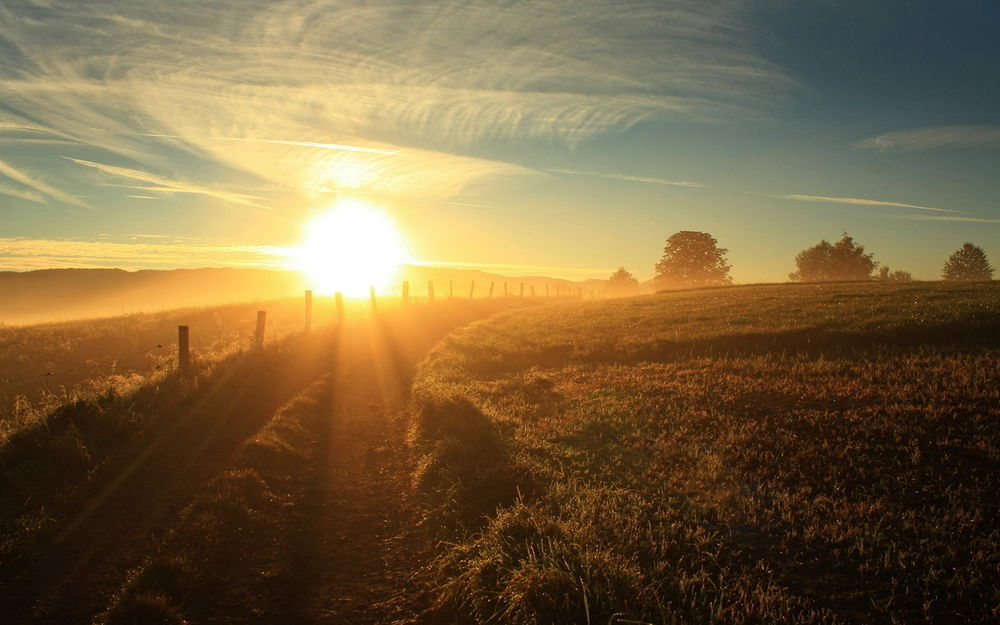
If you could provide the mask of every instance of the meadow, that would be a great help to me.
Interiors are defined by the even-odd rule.
[[[329,317],[315,315],[312,331],[302,332],[301,301],[288,301],[285,320],[260,349],[248,349],[247,336],[212,349],[196,347],[191,376],[182,380],[174,362],[118,382],[96,377],[61,403],[30,408],[31,417],[8,421],[0,445],[0,600],[5,618],[18,623],[85,622],[98,618],[114,622],[185,622],[187,613],[234,622],[252,615],[254,607],[244,600],[260,590],[257,603],[278,610],[289,604],[269,600],[288,590],[274,575],[261,579],[261,567],[292,572],[294,565],[279,560],[288,553],[268,543],[300,533],[303,515],[286,507],[296,484],[327,477],[308,463],[331,417],[331,403],[320,400],[334,387],[372,394],[373,399],[405,390],[414,367],[434,342],[455,327],[524,302],[512,300],[456,300],[433,305],[381,302],[378,315],[370,315],[367,301],[349,306],[345,325],[331,324]],[[129,323],[146,317],[80,322],[79,327],[127,342]],[[177,320],[199,318],[188,310],[148,316],[149,327],[167,329]],[[181,561],[187,592],[180,598],[149,581],[166,584]],[[80,358],[97,353],[83,341],[64,346],[63,358]],[[242,307],[194,311],[208,318],[232,313],[240,319],[257,304]],[[47,328],[25,327],[23,336],[43,337],[31,349],[46,349]],[[206,595],[211,580],[230,579],[239,572],[247,585],[222,584]],[[220,587],[232,593],[232,602],[219,607]],[[257,554],[251,564],[234,556]],[[367,374],[351,372],[367,361]],[[364,418],[371,400],[360,401]],[[250,531],[257,520],[263,523],[261,532]],[[146,325],[132,323],[131,327],[146,333]],[[331,382],[332,371],[347,370]],[[265,503],[266,514],[253,511]]]
[[[433,567],[436,620],[465,623],[988,623],[1000,620],[1000,375],[1000,287],[995,283],[851,283],[730,287],[665,293],[618,300],[562,304],[500,314],[449,335],[423,364],[412,387],[410,441],[416,459],[412,485],[422,501],[424,520],[440,540]]]
[[[120,390],[140,384],[177,366],[177,325],[190,326],[190,347],[195,358],[205,362],[216,360],[253,347],[257,310],[267,311],[266,342],[278,342],[304,328],[304,304],[301,297],[218,306],[177,309],[152,313],[136,313],[103,318],[16,326],[0,326],[0,438],[59,405],[113,388]],[[316,296],[313,305],[314,326],[323,327],[336,321],[336,312],[332,297]],[[366,314],[370,303],[365,299],[346,299],[345,306],[348,315],[359,316]]]

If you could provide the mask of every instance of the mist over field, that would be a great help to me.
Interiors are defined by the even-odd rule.
[[[5,0],[0,1],[0,622],[30,625],[262,625],[807,625],[1000,624],[1000,175],[1000,3],[892,0],[864,3],[761,0]]]

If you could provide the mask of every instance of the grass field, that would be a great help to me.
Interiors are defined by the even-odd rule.
[[[304,526],[314,527],[313,535],[325,535],[326,524],[301,513],[304,488],[325,492],[328,471],[311,460],[333,417],[331,403],[320,399],[336,388],[359,395],[358,419],[367,420],[375,402],[404,395],[415,367],[434,343],[452,329],[524,302],[498,299],[382,307],[376,317],[356,310],[342,327],[320,322],[307,334],[290,321],[283,335],[270,337],[262,350],[227,348],[197,355],[190,379],[181,380],[173,364],[122,383],[82,392],[64,404],[33,410],[33,419],[8,424],[0,439],[0,603],[4,617],[18,623],[89,622],[103,612],[108,622],[140,622],[155,611],[154,623],[178,614],[243,623],[266,608],[278,619],[287,605],[296,605],[288,588],[303,585],[302,575],[284,547],[292,543],[318,571],[340,566],[322,559],[315,544],[305,544]],[[185,576],[183,588],[170,588],[171,574],[179,572]],[[294,583],[279,580],[277,572],[290,572]],[[336,371],[335,381],[313,382]],[[312,384],[311,390],[289,405],[293,397]],[[325,598],[325,588],[314,588],[313,596]]]
[[[304,304],[301,298],[285,299],[210,307],[178,309],[153,313],[138,313],[106,318],[19,326],[0,326],[0,438],[59,405],[114,388],[119,391],[145,383],[159,374],[176,366],[178,325],[189,325],[193,358],[206,362],[222,359],[253,345],[257,310],[268,311],[265,342],[278,342],[304,327]],[[313,326],[324,327],[336,322],[336,311],[332,297],[316,296],[313,307]],[[346,313],[351,317],[365,317],[369,309],[368,298],[345,300]],[[398,298],[385,298],[382,307],[393,308],[399,305]]]
[[[426,519],[443,540],[436,561],[437,617],[458,622],[547,623],[606,623],[615,618],[654,623],[990,623],[1000,619],[1000,299],[998,284],[853,284],[750,286],[667,293],[621,300],[564,304],[502,314],[454,333],[435,350],[419,372],[413,387],[411,441],[418,458],[413,483],[424,502]]]

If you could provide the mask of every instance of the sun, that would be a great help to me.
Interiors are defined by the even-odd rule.
[[[383,209],[354,198],[346,198],[338,201],[334,206],[313,218],[306,226],[303,240],[299,247],[298,267],[307,277],[314,290],[326,294],[341,292],[349,296],[365,295],[372,284],[380,291],[387,288],[393,280],[398,279],[401,265],[406,259],[406,247],[394,223]]]

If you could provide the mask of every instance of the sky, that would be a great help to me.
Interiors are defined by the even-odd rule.
[[[651,278],[667,237],[683,229],[709,232],[725,249],[736,282],[785,281],[798,251],[847,232],[883,265],[936,280],[947,257],[969,240],[983,248],[995,266],[1000,262],[1000,4],[992,0],[854,2],[829,0],[561,1],[131,0],[0,0],[0,271],[69,267],[170,268],[212,266],[286,267],[316,216],[347,197],[377,207],[395,223],[413,262],[572,278],[603,278],[622,265],[641,279]]]

